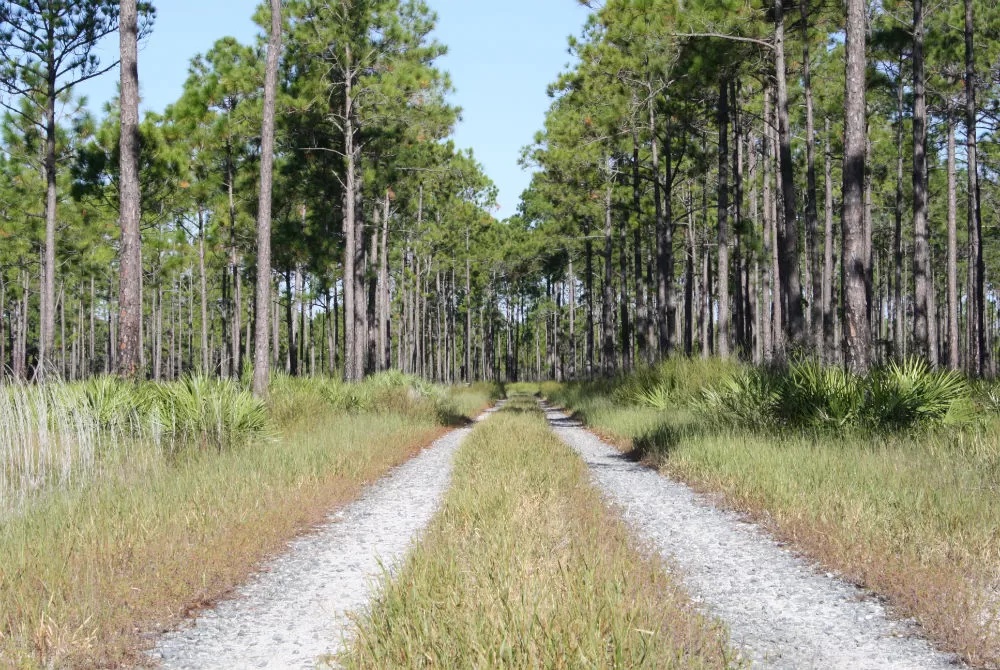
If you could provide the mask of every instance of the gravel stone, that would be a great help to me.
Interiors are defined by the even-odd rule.
[[[437,509],[450,480],[453,455],[472,427],[453,431],[367,489],[359,499],[331,515],[328,522],[315,532],[291,542],[288,551],[268,564],[233,596],[178,630],[162,636],[148,656],[162,667],[179,670],[266,668],[275,670],[328,667],[329,658],[341,651],[352,628],[350,614],[369,604],[380,577],[398,565]]]
[[[662,555],[669,559],[694,601],[729,627],[733,643],[752,667],[791,669],[940,669],[962,667],[954,656],[939,652],[919,636],[918,627],[911,621],[891,621],[881,603],[861,590],[786,550],[758,526],[744,522],[734,513],[717,509],[708,497],[628,459],[561,412],[545,407],[547,418],[558,436],[584,458],[594,479],[607,498],[621,510],[627,522]]]

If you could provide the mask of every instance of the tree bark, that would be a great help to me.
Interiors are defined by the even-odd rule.
[[[959,354],[959,341],[958,265],[957,242],[957,197],[955,120],[953,111],[949,110],[948,114],[947,165],[948,196],[947,231],[948,238],[947,257],[947,279],[948,283],[947,294],[948,324],[948,365],[951,370],[958,370],[960,365]]]
[[[270,373],[270,345],[269,340],[271,293],[271,216],[273,181],[274,132],[278,69],[282,36],[281,0],[270,0],[271,18],[266,66],[262,129],[260,176],[257,225],[257,272],[255,302],[255,337],[253,391],[258,398],[267,398]]]
[[[606,189],[605,202],[605,225],[604,229],[605,245],[602,321],[603,339],[602,355],[604,372],[607,376],[611,376],[617,371],[613,317],[614,307],[613,280],[612,202],[613,188],[610,184]]]
[[[811,76],[809,33],[809,0],[800,0],[800,6],[803,49],[803,68],[802,73],[806,112],[807,183],[806,192],[806,220],[808,239],[808,260],[812,278],[811,305],[812,345],[817,355],[822,359],[824,346],[822,299],[823,288],[819,280],[821,273],[819,254],[819,237],[817,179],[816,170],[814,105]]]
[[[627,372],[633,368],[633,360],[634,344],[630,316],[628,289],[628,256],[627,239],[628,217],[623,215],[620,217],[619,232],[619,305],[621,338],[622,370]]]
[[[965,48],[965,115],[968,183],[967,192],[968,203],[967,212],[968,217],[970,282],[969,293],[969,371],[978,377],[984,374],[989,356],[986,337],[985,320],[986,307],[985,298],[985,268],[983,252],[980,184],[978,170],[977,106],[976,97],[977,86],[974,45],[974,17],[973,0],[965,0],[964,34]]]
[[[798,234],[791,141],[785,48],[784,0],[775,0],[775,38],[774,43],[776,83],[776,107],[781,185],[781,193],[783,208],[783,220],[778,232],[780,275],[779,280],[783,299],[787,312],[787,343],[794,347],[801,347],[805,342],[805,335],[799,262]]]
[[[843,237],[846,363],[854,373],[865,373],[870,366],[871,347],[866,286],[864,205],[863,194],[865,174],[866,140],[866,72],[866,25],[864,0],[848,0],[846,29],[847,41],[845,113],[845,152],[843,172]]]
[[[472,304],[471,279],[470,236],[470,232],[468,228],[466,230],[466,252],[465,275],[465,321],[464,344],[465,348],[464,353],[464,382],[469,383],[473,382],[473,377],[471,368],[472,364],[472,329],[473,325]],[[570,260],[570,266],[572,269],[572,260]]]
[[[355,75],[351,47],[347,45],[345,49],[343,120],[343,130],[346,166],[345,175],[343,232],[345,241],[344,262],[345,357],[344,376],[346,381],[359,381],[363,376],[364,329],[357,326],[363,323],[363,297],[359,299],[359,292],[363,296],[363,286],[356,286],[359,260],[358,247],[363,245],[359,234],[357,218],[358,205],[357,201],[359,189],[358,160],[354,123],[354,106],[353,87]],[[363,250],[360,259],[363,267]]]
[[[635,218],[635,226],[632,231],[633,239],[634,278],[636,310],[635,323],[635,336],[639,359],[646,364],[653,362],[650,353],[650,343],[647,339],[647,321],[648,317],[643,280],[642,233],[643,226],[642,219],[641,195],[639,161],[639,147],[638,130],[633,128],[633,207]],[[658,180],[658,174],[654,174],[654,178]]]
[[[139,178],[138,58],[137,54],[138,24],[136,0],[123,0],[120,4],[121,111],[120,166],[120,207],[121,247],[119,300],[117,372],[120,376],[137,379],[142,373],[140,362],[142,344],[141,331],[142,304],[141,299],[141,239],[140,234],[141,196]],[[50,207],[54,219],[55,209],[52,201]]]
[[[823,348],[825,362],[830,365],[834,364],[835,337],[833,323],[833,313],[835,308],[834,273],[834,214],[832,163],[832,153],[830,145],[830,122],[828,116],[825,121],[825,161],[824,166],[825,204],[824,253],[822,290],[823,334],[824,341]]]
[[[590,217],[584,219],[585,251],[585,278],[587,331],[586,336],[586,373],[587,379],[592,379],[596,371],[595,362],[595,329],[594,306],[594,279],[593,256],[593,243],[590,237],[592,227]]]
[[[923,0],[913,0],[913,51],[912,55],[913,71],[913,171],[912,176],[914,209],[913,216],[914,240],[913,266],[914,286],[914,347],[919,355],[929,360],[933,357],[929,347],[930,309],[930,262],[927,179],[927,112],[924,49],[924,21]]]
[[[903,65],[900,61],[900,72],[897,84],[897,152],[895,204],[894,253],[893,275],[894,293],[893,297],[895,316],[893,325],[894,337],[894,353],[896,357],[902,357],[905,347],[905,312],[903,298],[904,293],[903,278],[903,253],[902,228],[905,203],[903,190],[904,168],[904,152],[903,148],[904,126],[904,106]]]
[[[718,357],[725,359],[730,356],[730,305],[729,282],[730,274],[729,221],[729,146],[728,139],[730,114],[729,97],[729,79],[725,77],[719,82],[718,111],[718,126],[719,140],[718,159],[719,163],[717,213],[718,256],[717,265],[718,327]]]

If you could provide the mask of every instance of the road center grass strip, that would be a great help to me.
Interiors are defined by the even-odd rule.
[[[232,450],[187,451],[175,459],[147,459],[140,467],[77,489],[51,492],[29,510],[0,524],[0,667],[113,667],[143,662],[139,652],[151,643],[151,634],[175,626],[183,616],[210,605],[244,580],[263,559],[283,549],[285,542],[323,520],[331,509],[355,499],[366,484],[409,458],[444,432],[432,404],[415,411],[378,410],[350,413],[335,410],[309,392],[295,397],[295,403],[307,407],[279,425],[278,437]],[[455,395],[456,405],[475,412],[490,402],[488,390],[472,389]]]
[[[474,431],[457,454],[452,488],[421,544],[415,548],[397,578],[387,579],[381,596],[360,620],[352,649],[339,660],[348,668],[450,668],[454,667],[559,668],[725,668],[732,657],[724,630],[695,610],[682,591],[670,580],[661,560],[637,550],[624,523],[608,510],[589,481],[584,463],[553,435],[531,396],[515,396],[504,409]]]

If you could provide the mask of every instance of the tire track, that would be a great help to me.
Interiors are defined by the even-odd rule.
[[[350,612],[366,606],[384,569],[396,566],[436,511],[450,480],[454,452],[473,428],[465,427],[448,434],[368,488],[359,499],[331,515],[329,522],[314,533],[291,542],[288,552],[272,561],[237,592],[236,596],[203,613],[180,630],[163,635],[149,656],[163,667],[179,670],[266,668],[281,669],[324,667],[328,658],[341,651],[351,627]]]
[[[881,604],[858,588],[830,574],[825,574],[779,545],[759,527],[741,521],[736,514],[717,509],[705,497],[655,471],[627,460],[621,453],[560,412],[543,406],[554,432],[585,459],[594,479],[610,501],[619,507],[636,532],[679,568],[680,576],[692,597],[730,627],[733,644],[753,667],[792,669],[940,669],[962,667],[952,655],[942,654],[921,638],[914,622],[891,620]]]

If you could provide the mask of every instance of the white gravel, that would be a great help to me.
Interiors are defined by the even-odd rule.
[[[395,567],[435,512],[450,481],[453,453],[472,428],[462,428],[447,435],[367,489],[361,498],[332,515],[327,524],[314,533],[291,542],[287,552],[271,562],[230,599],[205,612],[182,629],[163,636],[150,655],[164,667],[179,670],[264,668],[285,669],[325,667],[329,657],[341,651],[352,624],[348,615],[368,604],[383,570]]]
[[[864,592],[784,549],[768,534],[730,512],[720,511],[705,497],[655,471],[632,462],[561,412],[546,408],[547,416],[556,433],[585,459],[597,484],[640,536],[676,566],[689,593],[705,610],[728,625],[733,643],[753,667],[800,669],[939,669],[960,667],[954,657],[937,651],[921,638],[912,621],[891,621],[882,605]]]

